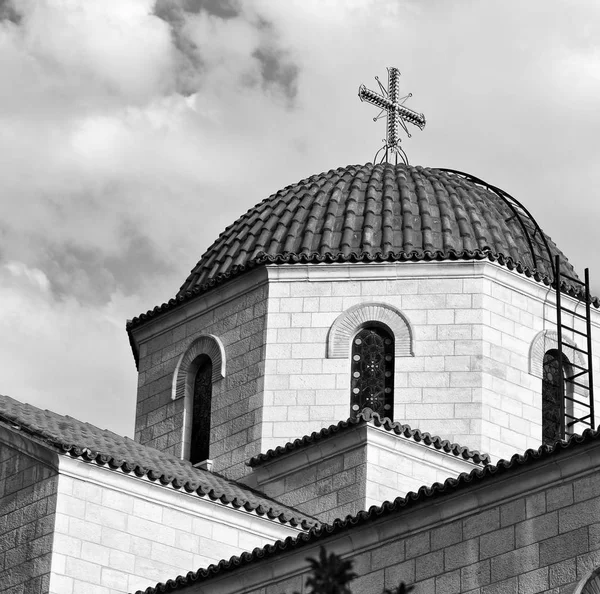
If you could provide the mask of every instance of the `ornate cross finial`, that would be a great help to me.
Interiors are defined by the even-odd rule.
[[[399,81],[400,73],[397,68],[388,67],[388,90],[384,88],[378,77],[374,77],[379,85],[382,95],[366,88],[364,84],[359,87],[359,98],[372,104],[381,109],[379,115],[372,120],[378,121],[386,112],[387,116],[387,137],[384,141],[384,145],[376,154],[375,161],[382,150],[386,151],[381,160],[386,160],[390,162],[390,155],[394,154],[396,164],[398,163],[398,154],[404,163],[409,164],[406,155],[400,145],[401,141],[399,137],[399,125],[402,127],[410,139],[411,135],[406,127],[406,122],[415,125],[421,130],[425,127],[426,121],[424,116],[404,106],[404,102],[411,97],[412,93],[399,98]]]

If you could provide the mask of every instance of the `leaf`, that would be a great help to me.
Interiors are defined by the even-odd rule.
[[[352,569],[353,562],[350,560],[343,560],[340,556],[333,553],[328,555],[324,547],[321,546],[318,559],[310,558],[306,559],[311,564],[312,574],[306,581],[306,586],[311,588],[308,594],[351,594],[348,585],[356,576]]]

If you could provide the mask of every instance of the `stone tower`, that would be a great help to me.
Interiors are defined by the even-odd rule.
[[[173,300],[132,320],[127,326],[139,371],[136,440],[238,479],[249,473],[248,459],[360,413],[364,408],[491,455],[492,461],[542,444],[542,433],[568,411],[566,403],[553,407],[542,399],[543,375],[549,354],[557,348],[555,295],[551,289],[553,256],[561,255],[562,273],[577,275],[555,244],[541,232],[528,234],[537,224],[516,215],[503,193],[470,176],[445,170],[386,164],[337,168],[287,187],[258,204],[225,230],[201,258]],[[582,312],[581,301],[565,293],[563,297],[573,311]],[[565,350],[567,362],[578,362],[577,349]],[[583,345],[574,332],[565,339],[575,347]],[[600,317],[594,308],[592,323],[597,337]]]

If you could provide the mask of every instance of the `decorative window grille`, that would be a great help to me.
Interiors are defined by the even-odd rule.
[[[351,416],[356,417],[363,409],[368,407],[382,416],[393,418],[394,356],[394,338],[386,329],[379,327],[366,327],[359,331],[352,341],[351,386]]]
[[[192,464],[196,464],[209,458],[211,415],[212,385],[212,362],[209,357],[203,356],[198,368],[195,376],[193,390],[192,423],[190,454],[190,460]]]
[[[559,352],[555,349],[551,349],[545,353],[543,360],[542,395],[542,432],[543,444],[550,445],[564,438],[564,393],[561,394],[561,383],[564,387],[565,370],[560,368],[559,357]],[[561,372],[563,376],[563,381],[561,382],[560,376]]]

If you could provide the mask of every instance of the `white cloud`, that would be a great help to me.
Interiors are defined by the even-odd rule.
[[[476,3],[468,2],[261,0],[250,3],[194,3],[187,11],[179,0],[116,0],[97,2],[22,0],[16,6],[21,22],[0,21],[0,196],[0,266],[0,297],[9,304],[0,318],[2,333],[11,332],[1,354],[10,363],[0,378],[16,397],[59,406],[81,406],[83,386],[106,408],[116,409],[129,402],[128,423],[132,424],[135,373],[123,322],[173,295],[203,251],[226,225],[267,195],[315,172],[372,159],[384,134],[384,123],[373,124],[374,108],[360,103],[356,95],[359,84],[375,85],[374,74],[385,80],[387,65],[400,67],[403,91],[415,93],[407,105],[426,114],[428,127],[403,143],[413,163],[464,169],[506,189],[524,202],[576,264],[596,266],[598,250],[590,247],[600,212],[594,188],[598,186],[598,97],[599,9],[585,2]],[[114,421],[98,412],[105,425]],[[569,19],[559,17],[568,5]]]

